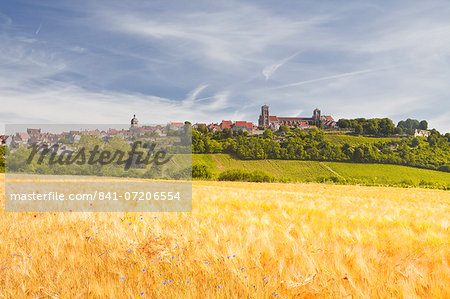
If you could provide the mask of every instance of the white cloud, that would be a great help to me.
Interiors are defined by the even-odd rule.
[[[188,59],[198,59],[204,63],[215,63],[233,68],[237,66],[243,67],[247,64],[263,58],[265,53],[271,47],[275,47],[282,44],[286,46],[286,42],[294,39],[297,34],[309,32],[315,26],[326,22],[328,17],[323,15],[302,18],[300,21],[273,14],[254,5],[235,3],[236,6],[213,12],[173,12],[150,18],[141,12],[136,11],[125,14],[114,10],[101,12],[100,17],[109,30],[135,35],[144,38],[149,38],[169,50]],[[267,63],[266,57],[260,63]]]
[[[44,123],[55,124],[127,124],[133,113],[137,115],[142,124],[164,124],[170,121],[180,121],[201,119],[211,121],[227,116],[226,113],[221,112],[220,108],[227,107],[227,100],[229,93],[225,92],[219,93],[212,97],[212,101],[205,103],[191,103],[190,109],[186,109],[185,103],[165,98],[138,94],[128,94],[113,92],[93,92],[68,84],[54,82],[44,87],[30,86],[29,92],[12,90],[0,93],[0,101],[2,108],[0,128],[7,123],[14,124],[29,123],[40,124]]]

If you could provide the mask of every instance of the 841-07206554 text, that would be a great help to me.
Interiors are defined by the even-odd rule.
[[[141,201],[145,200],[166,201],[181,200],[180,192],[166,191],[144,192],[146,191],[130,191],[122,193],[116,192],[110,192],[96,191],[91,193],[74,193],[66,194],[58,192],[36,193],[38,192],[24,193],[11,193],[9,199],[13,201],[24,201],[28,200],[33,201],[62,201],[66,200],[73,201],[96,201],[94,200],[107,201],[109,200],[114,201],[122,200],[131,201]]]

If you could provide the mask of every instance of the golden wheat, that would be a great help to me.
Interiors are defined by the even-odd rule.
[[[449,191],[310,184],[273,184],[206,182],[193,182],[193,213],[14,213],[0,212],[0,297],[123,298],[134,297],[177,298],[245,298],[340,297],[382,298],[391,297],[410,298],[421,297],[450,298],[449,237],[450,195]],[[4,207],[4,195],[1,200]]]

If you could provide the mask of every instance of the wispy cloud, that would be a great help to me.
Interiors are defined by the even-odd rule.
[[[401,64],[399,65],[395,65],[379,68],[372,69],[368,69],[356,71],[343,73],[324,77],[307,80],[282,85],[270,88],[273,89],[277,89],[291,87],[299,86],[307,84],[319,82],[329,80],[355,76],[370,73],[386,70],[390,69],[404,65],[405,64]]]
[[[299,51],[295,53],[294,54],[287,57],[274,64],[269,65],[264,68],[262,72],[264,76],[266,81],[270,79],[270,78],[277,70],[279,68],[289,61],[290,60],[297,56],[297,55],[301,53],[301,51]]]
[[[256,59],[271,47],[284,43],[299,33],[305,32],[317,25],[327,21],[327,17],[322,15],[308,17],[301,20],[295,20],[271,13],[254,5],[236,3],[239,7],[234,6],[213,12],[172,12],[169,17],[163,13],[160,17],[150,18],[138,11],[128,14],[112,10],[101,13],[103,20],[111,20],[107,25],[109,30],[132,34],[145,38],[150,38],[155,42],[159,42],[178,54],[183,51],[180,57],[188,55],[187,59],[199,59],[204,62],[208,60],[217,63],[227,63],[230,68],[237,64],[241,66]],[[175,42],[177,47],[171,47]]]
[[[203,83],[204,84],[202,84],[188,94],[187,98],[183,101],[183,105],[187,107],[185,108],[191,108],[193,105],[198,96],[202,91],[208,87],[208,85]]]

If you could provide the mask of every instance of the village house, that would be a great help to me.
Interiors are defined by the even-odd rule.
[[[171,122],[168,124],[168,128],[171,130],[179,130],[183,128],[185,124],[182,122]]]
[[[237,131],[241,130],[246,131],[251,134],[252,134],[254,129],[255,129],[255,125],[253,123],[245,121],[237,121],[233,124],[232,129],[233,131]]]
[[[231,129],[231,128],[233,124],[234,123],[230,120],[222,120],[222,123],[221,121],[220,127],[222,130],[226,128]]]
[[[421,130],[415,129],[415,131],[414,136],[417,137],[429,137],[431,133],[430,131],[426,130]]]

